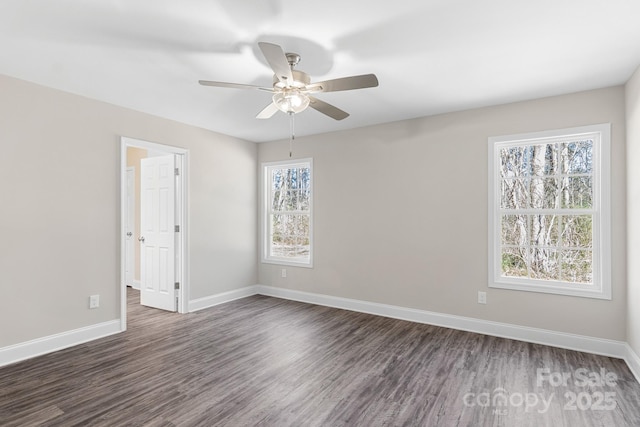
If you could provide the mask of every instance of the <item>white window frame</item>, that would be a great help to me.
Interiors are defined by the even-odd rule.
[[[262,203],[261,216],[262,262],[266,263],[282,265],[313,268],[313,209],[314,189],[313,158],[298,159],[284,161],[266,162],[261,164],[262,174]],[[269,255],[270,243],[270,216],[272,207],[271,194],[271,170],[282,168],[293,168],[296,167],[308,167],[310,171],[310,189],[311,195],[309,203],[309,257],[308,261],[298,261],[287,258],[273,256]]]
[[[489,287],[602,299],[611,300],[611,238],[610,165],[611,125],[607,123],[573,128],[522,134],[492,137],[488,139],[488,161],[489,178],[488,183],[489,225],[488,230],[489,254],[488,259]],[[593,208],[589,214],[593,215],[593,284],[571,284],[561,281],[552,281],[502,276],[501,220],[500,195],[500,166],[499,153],[501,148],[508,146],[545,144],[559,139],[576,138],[595,134],[600,135],[594,139],[593,152]],[[581,212],[576,210],[576,215]]]

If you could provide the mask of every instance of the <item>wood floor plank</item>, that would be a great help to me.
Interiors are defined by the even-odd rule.
[[[187,315],[168,313],[140,306],[138,292],[129,290],[128,332],[0,368],[0,426],[135,426],[164,427],[187,426],[442,426],[536,426],[640,426],[640,386],[622,360],[583,353],[262,296],[253,296]],[[576,385],[576,371],[582,369],[587,374],[610,372],[618,376],[615,385]],[[548,369],[548,375],[571,375],[566,384],[538,383],[538,369]],[[615,407],[594,410],[594,404],[607,392]]]

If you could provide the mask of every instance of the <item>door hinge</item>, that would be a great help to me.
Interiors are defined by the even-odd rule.
[[[175,176],[179,176],[180,175],[179,170],[179,168],[175,168],[174,172],[175,174]]]
[[[174,229],[176,233],[177,232],[180,232],[180,227],[179,225],[175,225]]]
[[[175,282],[175,286],[174,289],[176,290],[180,289],[180,284],[179,282]]]

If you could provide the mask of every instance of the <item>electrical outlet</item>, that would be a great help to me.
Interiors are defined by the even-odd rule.
[[[89,298],[89,307],[90,309],[94,309],[99,307],[99,295],[91,295]]]
[[[286,278],[287,276],[287,270],[283,268],[281,271],[281,276],[282,278]]]
[[[487,299],[486,292],[480,291],[478,293],[478,303],[481,304],[485,304],[487,303]]]

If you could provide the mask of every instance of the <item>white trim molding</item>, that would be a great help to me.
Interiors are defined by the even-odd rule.
[[[448,328],[544,345],[623,359],[635,377],[640,383],[640,358],[626,342],[552,331],[466,317],[433,312],[359,300],[262,285],[254,285],[194,300],[188,301],[188,312],[194,312],[239,299],[255,295],[261,295],[330,307]],[[0,349],[0,366],[6,365],[70,347],[125,331],[121,326],[121,321],[118,319],[6,347]]]
[[[623,359],[628,353],[625,342],[578,335],[546,330],[459,316],[364,301],[260,285],[257,285],[257,292],[262,295],[337,308],[426,324],[528,342]]]
[[[313,268],[313,256],[314,252],[313,235],[313,201],[314,197],[313,158],[308,158],[261,163],[261,183],[260,187],[262,203],[261,208],[260,232],[261,248],[261,262],[271,264],[309,268]],[[278,256],[270,254],[273,245],[271,216],[278,215],[304,217],[308,216],[308,231],[309,249],[308,260],[305,256],[295,257]],[[310,195],[308,199],[309,205],[307,209],[283,210],[274,210],[272,201],[273,179],[272,172],[275,170],[288,169],[309,169],[308,181],[309,185],[308,190]],[[303,234],[297,237],[305,237]],[[303,190],[298,186],[299,191]]]
[[[189,313],[209,308],[221,304],[235,300],[251,296],[258,294],[256,285],[242,288],[218,294],[189,301],[188,308]]]
[[[488,287],[611,300],[611,238],[610,155],[611,123],[523,134],[488,137],[488,244]],[[552,174],[537,178],[552,179],[591,179],[592,203],[586,206],[560,206],[557,198],[555,206],[535,206],[530,202],[519,200],[523,206],[503,206],[504,183],[519,183],[525,186],[537,176],[520,171],[521,165],[510,165],[508,177],[502,169],[502,150],[518,150],[523,159],[528,158],[521,150],[539,146],[550,147],[576,143],[583,140],[591,140],[592,168],[579,172],[555,170]],[[503,217],[516,217],[520,220],[549,216],[556,218],[590,217],[592,230],[590,242],[571,247],[562,242],[563,233],[558,232],[558,238],[545,243],[545,250],[553,251],[562,259],[562,254],[579,253],[591,259],[591,278],[583,277],[577,282],[561,277],[562,262],[557,262],[556,277],[538,278],[532,273],[530,255],[525,255],[520,261],[525,263],[524,270],[512,275],[503,271],[504,254],[511,250],[532,254],[531,250],[542,247],[527,236],[523,241],[519,232],[517,241],[504,241]],[[558,218],[554,226],[561,227]],[[591,280],[591,283],[581,283],[582,280]],[[524,230],[529,226],[522,225]]]
[[[176,214],[176,225],[180,226],[175,253],[179,255],[179,260],[176,264],[176,281],[180,283],[180,287],[177,292],[178,300],[177,312],[182,313],[188,313],[188,300],[190,280],[189,263],[189,246],[188,237],[189,233],[188,210],[189,202],[188,198],[189,190],[189,150],[182,148],[121,136],[120,141],[120,266],[121,288],[120,319],[123,331],[126,330],[127,320],[127,305],[125,263],[125,236],[124,224],[126,224],[126,213],[123,208],[126,204],[126,185],[127,151],[130,146],[160,153],[172,154],[176,155],[176,168],[180,171],[176,188],[176,197],[178,208]],[[138,288],[132,287],[139,289],[141,281],[137,281]]]
[[[628,343],[626,343],[626,354],[624,358],[630,370],[633,374],[638,382],[640,383],[640,358],[638,355]]]
[[[0,366],[4,366],[45,354],[61,350],[101,338],[121,332],[122,332],[120,319],[110,321],[101,323],[53,335],[5,347],[0,348]]]

